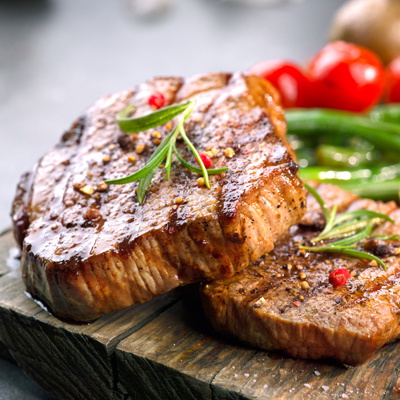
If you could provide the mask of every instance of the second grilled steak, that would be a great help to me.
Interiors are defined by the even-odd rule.
[[[178,78],[158,78],[130,90],[101,99],[85,113],[63,137],[60,143],[43,157],[32,172],[23,176],[13,206],[14,231],[22,247],[22,261],[23,275],[28,291],[46,302],[58,316],[84,321],[93,319],[104,313],[127,307],[134,303],[147,301],[178,286],[205,279],[227,278],[273,248],[274,242],[303,217],[305,210],[305,195],[303,186],[298,177],[293,151],[285,139],[286,126],[276,90],[264,79],[240,74],[207,74],[188,79]],[[211,176],[211,190],[197,184],[198,176],[189,172],[175,160],[172,166],[170,182],[165,181],[165,171],[157,171],[143,204],[139,206],[135,193],[137,183],[105,188],[101,181],[127,175],[142,168],[159,143],[171,130],[167,125],[129,136],[121,132],[115,121],[116,114],[131,103],[136,105],[136,117],[152,112],[147,100],[154,91],[163,92],[169,105],[191,99],[197,102],[186,131],[198,150],[214,152],[213,168],[230,167],[225,174]],[[178,147],[186,159],[194,165],[193,155],[180,143]],[[83,194],[79,187],[84,184],[94,192]]]
[[[246,342],[267,350],[282,350],[294,358],[316,359],[329,358],[351,365],[363,363],[372,353],[400,336],[400,242],[371,239],[364,243],[365,248],[383,258],[388,267],[388,271],[369,265],[369,261],[332,254],[298,252],[297,243],[315,237],[322,227],[320,221],[324,219],[320,208],[309,195],[310,211],[301,223],[291,228],[290,237],[276,244],[274,251],[262,258],[242,272],[225,281],[217,281],[204,285],[202,294],[205,311],[213,325],[220,332],[233,335]],[[358,199],[354,196],[334,186],[322,185],[317,189],[328,205],[337,204],[341,211],[367,208],[390,215],[395,221],[394,225],[386,223],[376,229],[375,233],[391,235],[400,233],[400,210],[394,202],[384,203]],[[353,275],[346,285],[335,289],[329,283],[328,275],[336,268],[346,268]],[[308,282],[309,290],[303,290],[300,282]]]

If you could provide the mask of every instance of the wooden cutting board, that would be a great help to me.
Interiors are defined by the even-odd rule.
[[[361,367],[348,368],[336,363],[295,360],[280,354],[261,351],[221,337],[214,332],[205,318],[197,297],[189,293],[197,291],[195,287],[165,295],[146,304],[134,306],[126,310],[109,314],[89,324],[74,324],[63,322],[51,315],[25,293],[17,262],[9,258],[10,251],[15,245],[11,233],[6,231],[0,238],[0,331],[1,355],[11,358],[34,380],[61,400],[134,399],[180,400],[297,399],[400,399],[400,395],[394,388],[400,374],[400,342],[386,346]]]

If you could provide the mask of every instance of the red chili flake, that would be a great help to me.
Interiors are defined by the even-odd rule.
[[[166,101],[165,98],[162,93],[158,92],[154,92],[149,98],[148,100],[148,104],[154,109],[159,109],[165,106],[166,105]]]
[[[199,155],[206,169],[208,169],[212,166],[212,162],[210,158],[207,154],[203,153],[199,153]],[[199,164],[197,160],[196,158],[196,162]]]
[[[340,269],[335,269],[329,276],[329,281],[332,285],[335,288],[343,286],[346,284],[348,279],[350,278],[350,274],[347,270],[343,268],[338,268]]]
[[[301,303],[298,301],[294,301],[293,304],[294,305],[297,307],[300,307]]]

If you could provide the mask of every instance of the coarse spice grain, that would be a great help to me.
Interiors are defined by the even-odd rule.
[[[87,186],[82,187],[78,190],[81,190],[79,191],[87,195],[92,195],[94,191],[94,190],[93,186],[89,185],[85,185]]]
[[[198,178],[197,180],[197,184],[200,186],[204,186],[205,185],[205,181],[204,178],[200,177],[202,178]]]
[[[233,157],[235,153],[233,149],[229,147],[225,149],[224,152],[225,156],[229,158],[232,158]]]
[[[96,189],[97,191],[102,192],[106,190],[108,186],[104,181],[100,182],[99,182]]]
[[[76,182],[73,184],[74,188],[74,189],[78,190],[85,186],[87,184],[83,181],[79,181],[81,182]]]
[[[307,290],[309,289],[309,285],[307,281],[302,281],[301,283],[301,287],[303,290]]]
[[[137,162],[136,161],[136,157],[132,154],[128,154],[128,162],[133,163]]]
[[[154,131],[153,134],[154,137],[158,139],[160,139],[162,136],[160,132],[158,131]]]
[[[378,265],[377,261],[373,260],[369,263],[369,266],[373,267],[377,267]]]
[[[141,144],[137,145],[135,149],[137,154],[141,154],[144,150],[145,147],[144,144]]]

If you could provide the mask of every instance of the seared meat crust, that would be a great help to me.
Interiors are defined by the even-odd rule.
[[[295,225],[290,230],[290,237],[277,243],[273,251],[230,279],[217,281],[203,285],[202,296],[204,308],[215,329],[223,333],[233,335],[246,342],[267,350],[282,350],[293,358],[315,359],[328,358],[338,360],[346,364],[355,365],[365,362],[373,352],[381,348],[384,344],[397,339],[400,335],[400,242],[392,241],[369,240],[364,244],[364,248],[382,258],[388,266],[388,271],[369,265],[369,261],[332,254],[303,253],[298,251],[296,244],[314,238],[322,227],[317,223],[323,215],[320,208],[306,218],[307,222],[316,221],[316,225]],[[316,189],[330,206],[337,204],[342,211],[367,208],[388,214],[396,221],[395,225],[386,223],[375,229],[376,234],[391,235],[400,233],[400,210],[394,202],[384,203],[361,199],[330,185],[321,185]],[[334,289],[329,283],[329,273],[338,268],[345,268],[354,274],[345,286]],[[305,273],[310,289],[305,291],[301,287],[300,273]],[[312,208],[313,201],[309,195],[307,199]]]
[[[304,215],[305,209],[305,196],[302,184],[298,179],[294,153],[285,139],[286,126],[276,91],[268,82],[256,77],[239,74],[209,74],[190,78],[157,78],[133,89],[100,99],[63,136],[61,142],[42,158],[33,172],[24,176],[19,186],[12,210],[15,234],[22,248],[23,277],[29,292],[43,300],[61,317],[84,321],[91,320],[102,314],[147,301],[176,287],[203,279],[227,278],[272,249],[275,241]],[[136,104],[136,117],[152,112],[147,100],[154,91],[163,92],[168,104],[189,99],[196,99],[196,107],[187,125],[187,133],[199,151],[216,150],[212,168],[230,167],[226,173],[211,177],[211,190],[197,185],[198,176],[187,171],[177,161],[173,163],[170,182],[165,181],[165,170],[158,169],[142,206],[138,204],[135,192],[138,184],[112,185],[105,190],[98,184],[102,181],[127,175],[142,168],[160,141],[158,131],[164,138],[170,130],[167,125],[131,136],[124,134],[115,122],[115,115],[129,104]],[[183,144],[178,143],[182,155],[194,165],[194,158]],[[79,189],[83,184],[94,187],[93,194],[84,194]],[[233,157],[226,156],[224,150],[229,147],[235,151]],[[180,196],[183,203],[175,203]]]

